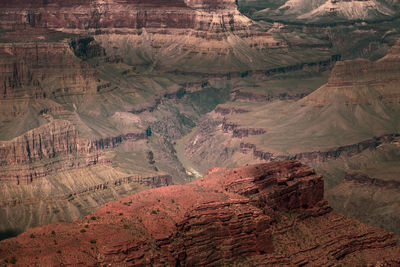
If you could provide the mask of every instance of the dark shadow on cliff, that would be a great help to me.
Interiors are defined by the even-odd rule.
[[[0,231],[0,241],[3,240],[10,238],[15,237],[21,233],[14,230],[6,230],[4,231]]]

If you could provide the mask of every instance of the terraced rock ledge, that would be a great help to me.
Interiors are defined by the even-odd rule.
[[[311,264],[320,266],[335,265],[382,265],[392,266],[400,264],[400,248],[396,245],[397,240],[393,234],[377,228],[368,226],[339,214],[332,210],[323,197],[324,183],[322,177],[311,168],[296,161],[288,161],[261,164],[233,169],[213,168],[203,178],[185,185],[178,185],[149,190],[107,204],[89,216],[71,223],[58,223],[31,229],[18,237],[0,242],[0,262],[15,262],[17,266],[80,265],[111,264],[121,266],[129,265],[138,266],[148,265],[159,266],[213,266],[222,264],[233,264],[237,266],[248,266],[277,264],[284,265],[300,265]]]

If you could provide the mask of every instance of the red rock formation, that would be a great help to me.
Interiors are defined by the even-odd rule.
[[[287,265],[356,265],[362,262],[366,265],[371,264],[396,265],[400,264],[400,250],[393,235],[382,230],[364,225],[334,212],[323,199],[323,179],[314,170],[295,161],[288,161],[257,165],[236,169],[217,168],[210,170],[206,176],[190,184],[168,187],[146,191],[106,205],[88,217],[69,224],[63,223],[53,224],[30,230],[16,238],[0,242],[0,258],[8,262],[12,261],[21,266],[40,265],[84,265],[105,264],[141,266],[145,265],[210,266],[229,264],[240,266],[260,266],[272,264]]]

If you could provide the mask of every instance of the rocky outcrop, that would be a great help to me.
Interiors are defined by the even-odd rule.
[[[167,1],[163,0],[150,2],[140,1],[86,1],[74,1],[67,3],[60,1],[54,1],[50,4],[46,4],[41,1],[19,1],[11,3],[2,4],[2,15],[8,14],[10,17],[9,21],[14,18],[14,25],[25,24],[35,27],[75,29],[86,29],[91,28],[95,29],[108,28],[188,28],[195,25],[196,21],[196,10],[202,11],[203,9],[222,12],[226,10],[235,12],[236,8],[234,0],[218,1],[185,1],[181,0]],[[165,16],[160,16],[161,11],[165,11]],[[207,26],[199,24],[200,27]],[[81,12],[83,8],[86,12]]]
[[[38,81],[32,81],[33,78],[26,65],[19,59],[10,55],[4,51],[0,51],[0,99],[14,98],[15,97],[22,94],[22,95],[26,92],[18,92],[22,90],[21,86],[38,85]],[[40,91],[33,89],[31,93],[37,97],[43,96],[43,91],[40,95]]]
[[[336,159],[340,157],[349,157],[353,156],[362,152],[362,151],[375,149],[383,144],[398,143],[400,140],[400,134],[388,134],[390,135],[385,135],[366,140],[359,143],[354,144],[345,146],[338,147],[331,150],[323,151],[303,152],[292,155],[275,155],[272,153],[258,150],[256,144],[246,143],[242,142],[240,145],[241,153],[247,154],[249,150],[253,152],[254,157],[258,158],[262,160],[272,161],[287,160],[299,160],[303,162],[324,162],[330,160]]]
[[[29,163],[46,158],[47,159],[53,158],[60,155],[75,153],[78,151],[78,135],[74,126],[68,121],[55,121],[28,132],[21,136],[9,141],[2,141],[0,144],[0,157],[2,160],[2,165],[13,165]]]
[[[77,59],[67,43],[55,42],[50,43],[44,42],[34,42],[28,41],[26,42],[4,43],[0,44],[0,99],[14,99],[29,98],[42,99],[50,96],[55,97],[77,94],[82,94],[88,92],[95,92],[97,87],[94,70],[90,68],[88,64]]]
[[[298,100],[306,96],[308,94],[304,93],[293,94],[287,93],[282,93],[278,95],[269,94],[265,95],[261,94],[256,94],[249,92],[245,92],[239,90],[239,89],[231,92],[231,100],[234,101],[258,102],[271,102],[277,100]]]
[[[397,1],[350,0],[313,0],[309,1],[301,0],[289,0],[277,5],[263,5],[264,9],[255,13],[255,16],[262,18],[267,17],[274,20],[281,21],[288,21],[294,24],[318,24],[329,25],[329,23],[344,23],[349,24],[353,22],[364,21],[378,21],[395,17],[398,13],[398,5]],[[254,1],[248,1],[244,0],[245,3],[251,3]]]
[[[333,70],[328,83],[303,99],[301,103],[305,105],[324,106],[329,105],[335,100],[353,105],[360,104],[372,104],[377,101],[388,103],[398,103],[400,96],[398,90],[400,67],[400,59],[399,54],[400,40],[396,45],[391,48],[390,53],[380,60],[373,62],[365,59],[361,59],[337,62]]]
[[[129,133],[111,137],[106,137],[92,140],[80,137],[75,127],[71,122],[62,120],[55,120],[40,127],[27,132],[21,136],[15,138],[9,141],[0,141],[0,166],[4,169],[0,176],[0,180],[32,182],[33,179],[41,178],[53,173],[60,171],[83,168],[98,164],[110,164],[111,160],[104,157],[102,152],[116,147],[125,142],[132,141],[138,141],[147,139],[146,133]]]
[[[0,156],[2,165],[9,165],[26,164],[45,159],[50,159],[59,156],[77,153],[88,154],[102,150],[111,149],[126,141],[132,141],[143,140],[147,138],[145,133],[130,133],[112,137],[107,137],[93,140],[89,140],[79,137],[74,125],[70,121],[56,120],[33,130],[27,132],[23,135],[15,138],[13,140],[0,142]]]
[[[173,186],[143,192],[106,205],[95,213],[81,220],[68,224],[60,223],[32,229],[16,238],[0,242],[0,257],[22,266],[54,264],[84,265],[105,264],[144,266],[142,265],[209,266],[229,264],[241,266],[255,266],[272,264],[299,265],[309,264],[316,265],[357,265],[362,256],[364,264],[400,264],[399,248],[393,235],[377,228],[370,227],[335,213],[323,199],[323,183],[321,175],[316,174],[312,169],[298,162],[291,161],[256,165],[232,170],[219,168],[212,169],[205,177],[187,185]]]
[[[250,135],[261,135],[267,132],[264,129],[260,128],[239,128],[239,125],[229,122],[224,118],[222,122],[222,131],[225,133],[232,132],[232,137],[235,138],[240,138],[247,137]]]

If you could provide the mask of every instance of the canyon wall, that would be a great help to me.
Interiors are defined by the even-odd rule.
[[[1,74],[0,91],[1,89],[0,99],[17,99],[26,98],[43,99],[47,97],[56,97],[77,94],[82,94],[88,92],[95,92],[97,87],[94,70],[89,67],[87,63],[81,61],[75,57],[67,43],[47,42],[20,42],[11,44],[3,43],[0,44],[0,64]]]
[[[360,153],[366,150],[374,150],[380,146],[384,144],[389,144],[398,143],[400,140],[400,134],[390,134],[363,141],[359,143],[335,148],[326,151],[322,151],[304,152],[292,155],[275,155],[272,153],[258,150],[256,144],[246,143],[240,143],[241,153],[247,154],[249,150],[253,152],[254,157],[258,158],[262,160],[272,161],[279,160],[299,160],[303,162],[323,162],[337,159],[340,157],[351,157]]]
[[[178,0],[170,1],[160,0],[151,2],[145,1],[79,1],[66,3],[62,1],[56,1],[46,4],[41,1],[27,1],[3,3],[0,18],[2,22],[1,26],[5,28],[10,27],[15,28],[24,25],[41,28],[50,28],[62,30],[75,29],[79,30],[98,29],[126,28],[133,29],[147,28],[154,29],[179,29],[188,28],[208,30],[210,25],[211,12],[218,16],[227,15],[226,21],[228,25],[236,26],[240,29],[244,26],[243,22],[249,22],[238,11],[235,2],[230,0],[222,1],[215,1],[193,0],[184,1]],[[239,18],[238,22],[234,23],[234,18]],[[4,18],[7,14],[8,18]]]
[[[400,181],[383,179],[371,177],[365,174],[361,173],[357,173],[353,172],[354,173],[346,173],[345,177],[344,178],[344,182],[353,182],[358,183],[364,185],[368,185],[385,188],[399,190],[400,188]]]
[[[143,265],[169,265],[186,266],[191,265],[214,266],[218,264],[232,264],[240,266],[276,265],[296,265],[313,264],[317,265],[336,264],[350,265],[359,263],[361,259],[367,264],[380,264],[393,265],[400,264],[399,251],[396,238],[391,234],[379,229],[367,226],[338,214],[332,210],[323,198],[323,179],[314,170],[297,162],[291,161],[256,165],[235,169],[214,168],[204,177],[195,182],[185,185],[167,187],[143,192],[105,205],[96,212],[82,219],[69,224],[63,223],[54,224],[32,229],[16,238],[0,242],[0,257],[8,261],[13,260],[17,265],[76,264],[109,264],[142,266]]]
[[[305,98],[302,102],[305,105],[325,106],[331,104],[336,99],[340,98],[340,101],[353,105],[360,104],[372,104],[377,101],[392,103],[398,103],[400,96],[398,90],[400,67],[400,59],[399,55],[400,40],[391,49],[388,55],[377,61],[373,62],[363,59],[359,59],[355,60],[338,62],[332,71],[331,77],[326,85],[320,88]]]
[[[0,141],[0,165],[3,169],[3,173],[0,176],[0,180],[13,181],[31,181],[56,172],[86,167],[97,164],[111,164],[111,160],[103,157],[103,152],[115,148],[125,142],[133,142],[147,139],[146,133],[129,133],[112,137],[107,137],[96,139],[88,139],[80,137],[75,127],[71,122],[62,120],[56,120],[30,131],[9,141]],[[85,159],[85,164],[81,165],[82,158]]]

